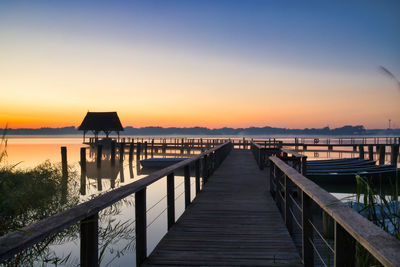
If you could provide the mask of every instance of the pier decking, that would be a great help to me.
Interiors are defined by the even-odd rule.
[[[277,266],[281,265],[302,266],[300,256],[291,238],[275,203],[267,189],[266,171],[260,171],[250,151],[233,150],[220,167],[215,172],[205,187],[178,221],[173,226],[145,262],[145,266],[161,265],[184,266],[196,265],[209,266],[215,265],[266,266],[270,265]]]

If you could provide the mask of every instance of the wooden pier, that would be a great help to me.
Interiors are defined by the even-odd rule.
[[[220,145],[216,140],[211,148],[176,164],[154,172],[134,182],[115,189],[27,227],[0,237],[0,263],[9,260],[18,260],[19,255],[30,247],[60,232],[73,224],[80,224],[80,266],[99,266],[99,222],[102,210],[130,195],[135,194],[135,226],[136,266],[188,266],[192,265],[203,266],[221,265],[230,266],[274,266],[279,265],[304,266],[356,266],[356,246],[361,247],[384,266],[400,266],[400,242],[396,239],[341,202],[304,176],[306,157],[296,152],[283,148],[279,145],[268,146],[252,142],[243,145],[242,149],[234,149],[234,145],[230,140]],[[152,252],[147,250],[147,187],[162,179],[166,179],[167,219],[168,232]],[[175,176],[184,169],[184,185],[185,211],[179,219],[175,221]],[[191,202],[191,175],[195,180],[195,198]],[[124,144],[119,151],[119,162],[124,162]],[[129,161],[133,160],[133,145],[129,149]],[[85,157],[84,148],[81,152],[81,162],[86,162]],[[111,147],[111,153],[115,162],[115,147]],[[141,152],[141,142],[137,147],[137,157]],[[86,172],[85,163],[81,167],[81,173]]]
[[[283,265],[302,266],[300,256],[289,234],[277,207],[271,195],[267,193],[266,171],[260,171],[250,151],[234,150],[215,173],[201,193],[161,241],[145,262],[145,266],[162,265],[186,266],[193,265],[206,266],[217,265],[262,266],[271,265],[278,266]]]

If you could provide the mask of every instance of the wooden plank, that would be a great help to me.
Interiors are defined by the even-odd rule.
[[[300,256],[285,226],[281,216],[270,194],[266,192],[267,176],[266,171],[260,171],[250,151],[239,150],[232,152],[210,178],[207,184],[181,217],[171,228],[145,262],[144,266],[166,265],[179,266],[199,265],[206,266],[214,265],[239,266],[266,266],[270,265],[277,266],[281,265],[302,266]]]

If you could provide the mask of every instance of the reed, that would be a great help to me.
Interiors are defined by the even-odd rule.
[[[400,204],[399,199],[398,176],[397,173],[393,181],[390,185],[389,193],[387,190],[382,191],[380,187],[377,187],[373,184],[372,179],[356,175],[356,202],[354,207],[357,211],[382,229],[400,240]],[[373,257],[363,248],[357,243],[356,252],[356,258],[359,266],[380,266],[379,262]]]

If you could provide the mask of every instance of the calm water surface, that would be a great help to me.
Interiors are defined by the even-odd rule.
[[[103,193],[138,180],[148,175],[144,174],[136,157],[131,164],[126,159],[122,165],[117,164],[115,168],[111,168],[109,161],[105,160],[100,172],[96,169],[95,160],[95,152],[87,146],[83,145],[81,136],[12,136],[8,138],[7,155],[7,164],[17,164],[15,168],[31,168],[47,160],[56,164],[60,164],[61,160],[60,146],[67,146],[67,156],[70,173],[66,198],[72,206],[85,201]],[[134,194],[101,211],[99,218],[99,242],[102,266],[131,266],[135,264],[135,234],[134,225],[135,211]],[[166,194],[166,179],[164,178],[148,187],[147,193],[148,253],[152,251],[159,241],[167,231]],[[74,225],[61,233],[45,249],[44,255],[38,258],[34,265],[53,265],[52,260],[59,258],[66,261],[58,265],[65,266],[79,266],[79,254],[80,244],[78,225]],[[324,159],[357,157],[359,153],[353,153],[351,146],[340,152],[325,152],[320,149],[305,152],[309,159]],[[176,219],[182,214],[184,209],[184,199],[183,176],[176,175],[175,185],[176,211]],[[87,175],[82,180],[79,165],[81,147],[87,147]],[[336,195],[339,199],[354,195],[350,192],[341,192],[337,189]],[[191,197],[194,198],[194,178],[192,178]],[[333,187],[331,192],[336,192]],[[47,263],[43,263],[47,260],[51,260]]]

